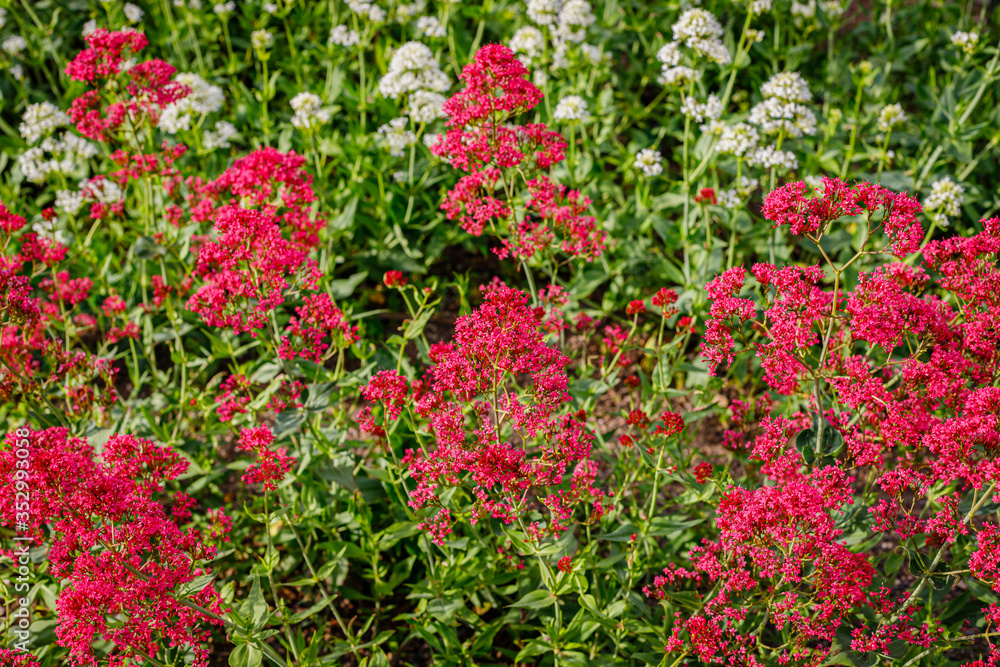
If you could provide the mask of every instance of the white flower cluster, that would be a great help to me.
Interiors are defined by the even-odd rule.
[[[755,148],[749,155],[747,162],[750,166],[759,166],[765,169],[778,168],[789,170],[797,168],[798,164],[797,159],[791,152],[780,150],[772,145]]]
[[[554,110],[552,115],[554,120],[566,122],[575,121],[585,121],[589,116],[588,108],[586,102],[582,97],[575,95],[569,95],[561,99]]]
[[[22,172],[27,180],[34,183],[43,183],[50,173],[69,174],[74,172],[82,161],[96,156],[99,152],[95,145],[65,130],[58,137],[53,134],[58,128],[68,125],[70,121],[69,117],[56,106],[47,101],[29,105],[24,112],[19,128],[20,135],[31,145],[41,141],[38,145],[32,145],[19,156],[18,161]]]
[[[86,21],[82,29],[82,36],[86,37],[94,32],[98,29],[97,21],[93,19]]]
[[[950,38],[952,44],[961,48],[965,53],[970,54],[975,51],[979,40],[979,35],[975,32],[970,32],[956,31]]]
[[[70,120],[66,114],[50,102],[40,102],[42,103],[31,104],[25,109],[19,129],[21,136],[30,144],[34,143],[43,136],[50,134],[55,128],[69,124]]]
[[[542,32],[537,28],[530,26],[525,26],[516,31],[508,44],[511,49],[519,58],[526,67],[531,65],[532,61],[540,57],[544,51],[545,43],[545,39]]]
[[[691,118],[697,122],[702,123],[705,119],[712,121],[719,119],[722,115],[723,109],[721,101],[716,95],[710,94],[704,103],[699,102],[694,96],[686,96],[680,110],[686,117]]]
[[[422,90],[417,90],[410,97],[408,101],[408,114],[411,120],[414,124],[421,123],[429,123],[444,116],[442,108],[446,99],[444,95],[432,91]]]
[[[267,2],[262,5],[262,10],[267,13],[271,15],[275,15],[279,9],[277,4],[272,2]]]
[[[549,26],[555,24],[562,6],[561,0],[527,0],[527,13],[531,21],[542,26]]]
[[[430,48],[419,42],[412,41],[401,45],[391,57],[387,72],[378,82],[379,92],[386,98],[396,99],[403,95],[420,90],[424,90],[441,93],[447,91],[451,84],[448,77],[441,69]]]
[[[877,126],[880,132],[887,132],[906,121],[906,115],[899,103],[888,105],[882,108],[878,115]]]
[[[106,178],[96,178],[81,184],[80,193],[84,201],[88,201],[107,204],[117,203],[123,200],[125,196],[123,189],[115,182]]]
[[[406,128],[408,120],[405,116],[391,120],[388,124],[383,125],[378,129],[378,133],[382,135],[385,142],[389,149],[392,156],[400,157],[404,155],[407,148],[415,143],[416,138],[414,133]]]
[[[696,70],[686,66],[680,65],[673,67],[664,67],[657,81],[662,85],[667,86],[686,87],[690,82],[700,80],[702,75],[701,70]]]
[[[190,130],[196,118],[219,110],[225,102],[225,97],[222,89],[205,81],[202,77],[194,73],[179,73],[174,77],[174,81],[189,88],[190,94],[163,108],[158,127],[169,134]]]
[[[764,134],[784,133],[788,137],[799,137],[816,133],[816,119],[814,113],[804,104],[812,100],[812,95],[804,78],[797,72],[785,72],[774,75],[760,87],[764,100],[752,107],[748,121],[759,127]]]
[[[360,36],[357,31],[350,29],[344,25],[338,25],[331,29],[329,39],[329,43],[345,47],[351,47],[360,43]]]
[[[66,131],[61,137],[45,137],[39,145],[28,148],[18,158],[20,168],[26,179],[33,183],[43,183],[49,174],[72,174],[82,161],[97,156],[99,152],[96,145]]]
[[[430,16],[422,16],[416,20],[416,27],[426,38],[442,38],[447,36],[447,29],[439,21],[436,17]]]
[[[729,154],[741,159],[755,149],[760,139],[759,133],[754,127],[746,123],[738,122],[723,129],[720,137],[715,146],[716,151],[725,154]]]
[[[142,9],[131,3],[125,3],[123,10],[127,20],[133,23],[136,23],[142,20],[144,13]]]
[[[227,2],[219,3],[215,4],[213,8],[214,13],[218,15],[226,15],[234,12],[236,8],[236,3],[232,0],[228,0]]]
[[[426,8],[426,0],[417,0],[408,4],[399,4],[396,8],[396,21],[401,24],[407,22],[414,17],[422,13]]]
[[[0,46],[5,52],[12,56],[18,56],[27,46],[27,42],[24,37],[17,35],[13,35],[4,40]]]
[[[722,66],[731,63],[731,56],[721,39],[723,32],[722,26],[713,14],[701,8],[692,8],[683,12],[676,23],[672,27],[674,42],[691,49],[696,57],[705,58]]]
[[[229,122],[221,120],[216,122],[214,131],[206,130],[203,135],[203,145],[208,150],[214,150],[220,148],[229,148],[231,139],[237,134],[236,128]]]
[[[294,112],[291,122],[294,127],[305,130],[313,130],[329,122],[331,117],[330,112],[322,107],[322,101],[318,95],[308,92],[300,92],[291,99],[290,104]]]
[[[748,3],[748,9],[751,14],[758,15],[771,11],[772,7],[772,0],[750,0]]]
[[[589,0],[527,0],[526,7],[528,16],[536,25],[549,28],[553,45],[552,58],[552,68],[563,69],[569,66],[569,55],[570,45],[581,45],[581,54],[588,63],[597,64],[603,61],[603,55],[599,49],[590,45],[583,45],[587,28],[597,22]],[[544,49],[544,37],[542,32],[536,28],[521,28],[515,35],[510,45],[515,52],[521,54],[520,58],[525,65],[530,64],[531,60],[540,56]],[[584,46],[590,47],[584,51]]]
[[[590,3],[585,0],[568,0],[559,11],[557,25],[555,31],[555,38],[557,43],[564,42],[570,42],[578,44],[584,41],[587,28],[595,23],[596,19],[592,11]]]
[[[274,41],[274,36],[268,31],[264,29],[257,30],[254,30],[251,34],[251,43],[254,49],[258,51],[265,51],[273,45]]]
[[[759,183],[758,179],[741,176],[734,188],[723,190],[716,190],[716,196],[718,205],[729,210],[733,210],[737,208],[745,198],[749,197],[758,187]]]
[[[661,151],[649,148],[641,149],[636,155],[634,162],[634,167],[642,172],[648,177],[654,177],[660,175],[663,171]]]
[[[80,191],[74,190],[60,190],[56,192],[55,204],[55,208],[72,215],[77,213],[81,209],[84,204],[84,199]]]
[[[796,26],[802,27],[806,21],[815,19],[817,9],[815,0],[808,0],[804,3],[793,0],[791,7],[791,13],[794,18]]]
[[[946,176],[932,184],[930,195],[923,201],[923,207],[933,222],[938,226],[943,228],[949,226],[950,218],[960,214],[960,208],[963,201],[964,186],[954,182],[950,177]]]
[[[347,4],[350,9],[361,18],[366,19],[372,23],[381,23],[385,21],[387,14],[386,10],[375,4],[366,0],[348,0]]]

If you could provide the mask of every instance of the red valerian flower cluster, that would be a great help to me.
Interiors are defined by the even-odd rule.
[[[272,449],[271,445],[274,440],[274,435],[269,427],[262,427],[242,429],[240,433],[238,449],[242,451],[256,454],[256,460],[249,465],[241,479],[247,484],[262,484],[265,491],[272,491],[277,490],[277,483],[283,480],[287,473],[295,463],[295,459],[287,455],[287,450],[283,448]]]
[[[161,108],[190,94],[189,87],[170,81],[177,69],[162,60],[152,59],[124,68],[125,62],[147,46],[148,40],[143,33],[131,30],[113,31],[98,29],[85,38],[89,48],[82,51],[66,66],[65,73],[71,79],[85,82],[94,87],[75,99],[67,112],[80,134],[97,141],[109,141],[124,124],[127,131],[135,132],[147,119],[153,127],[157,124]],[[118,82],[109,98],[104,85],[109,79]]]
[[[917,594],[900,597],[871,589],[873,570],[864,553],[853,554],[839,540],[838,516],[851,501],[849,468],[862,465],[878,500],[851,512],[875,532],[922,553],[923,561],[937,563],[950,552],[949,569],[960,569],[966,560],[969,573],[998,590],[1000,533],[995,522],[974,520],[983,503],[1000,500],[1000,391],[994,386],[1000,351],[1000,268],[1000,219],[982,220],[983,231],[972,237],[931,241],[922,250],[926,267],[894,262],[854,273],[853,290],[845,290],[844,272],[865,252],[878,225],[885,229],[891,254],[900,256],[917,249],[921,237],[915,200],[866,183],[852,186],[826,178],[823,196],[809,197],[804,184],[790,183],[766,198],[764,215],[819,243],[831,223],[846,215],[869,217],[868,239],[854,258],[828,268],[755,264],[752,273],[763,299],[743,294],[747,273],[741,266],[728,270],[705,286],[713,303],[702,349],[712,368],[743,351],[756,351],[765,384],[814,413],[773,414],[771,396],[764,396],[751,442],[744,433],[751,405],[736,400],[732,410],[739,430],[726,431],[728,449],[748,448],[750,462],[776,483],[755,489],[726,488],[718,509],[719,540],[706,542],[691,553],[694,570],[668,569],[646,593],[669,598],[671,589],[691,583],[716,587],[701,613],[676,618],[668,650],[694,652],[700,659],[757,664],[766,624],[792,638],[774,658],[796,664],[820,664],[828,654],[839,624],[865,608],[879,617],[878,624],[851,625],[851,650],[887,652],[894,641],[930,647],[941,632],[935,623],[918,622]],[[742,622],[756,613],[760,627],[748,635]]]
[[[276,218],[264,212],[227,205],[218,212],[215,225],[217,239],[204,245],[199,253],[197,273],[205,282],[188,301],[188,308],[201,315],[208,325],[222,327],[231,327],[236,334],[246,331],[255,334],[255,330],[265,327],[269,313],[284,302],[284,292],[290,285],[288,278],[297,275],[302,269],[304,285],[313,289],[320,275],[314,261],[284,238]]]
[[[105,444],[100,459],[86,440],[70,437],[65,427],[32,432],[27,436],[30,465],[31,510],[26,521],[18,513],[18,483],[5,484],[0,492],[0,521],[6,526],[24,525],[37,544],[50,540],[49,560],[53,576],[65,582],[57,602],[59,621],[56,631],[59,643],[69,649],[74,664],[97,665],[92,645],[96,635],[115,645],[112,662],[158,653],[161,648],[187,646],[195,653],[194,665],[207,665],[208,650],[203,646],[210,636],[204,625],[217,622],[177,599],[178,587],[208,572],[197,563],[214,558],[215,552],[199,529],[189,525],[190,515],[181,496],[168,491],[168,484],[188,467],[175,452],[146,440],[127,435],[113,435]],[[10,432],[0,453],[0,475],[6,480],[26,479],[19,465],[20,437]],[[222,612],[218,594],[210,584],[186,600],[217,615]],[[162,500],[175,499],[172,511]]]
[[[922,239],[921,226],[916,216],[921,210],[921,204],[914,198],[868,182],[859,182],[852,187],[839,179],[823,177],[823,193],[811,192],[809,186],[803,181],[787,183],[769,194],[765,200],[762,210],[764,217],[779,226],[788,225],[793,234],[821,238],[826,232],[830,223],[844,217],[862,215],[866,216],[869,238],[881,227],[889,241],[882,250],[898,257],[904,257],[916,251]]]
[[[589,458],[594,436],[568,410],[566,357],[545,343],[544,314],[530,307],[527,294],[500,284],[484,287],[484,305],[457,321],[453,342],[432,345],[430,356],[434,365],[425,378],[408,387],[405,379],[394,371],[379,372],[362,392],[365,399],[382,404],[383,420],[377,423],[370,407],[358,419],[366,429],[384,437],[389,424],[399,419],[404,410],[436,439],[434,449],[408,449],[404,461],[417,487],[409,492],[412,508],[437,507],[439,512],[423,525],[439,545],[450,532],[456,515],[475,523],[494,517],[506,524],[519,523],[533,540],[565,530],[581,504],[593,505],[588,521],[603,515],[602,492],[594,486],[596,466]],[[443,488],[464,487],[473,499],[472,507],[447,506],[441,495]],[[544,521],[527,522],[527,511],[533,504],[545,508],[550,516]]]
[[[750,489],[730,486],[719,501],[717,524],[720,533],[717,541],[706,540],[689,554],[695,569],[669,568],[644,590],[649,596],[663,598],[666,589],[687,581],[712,587],[715,592],[699,613],[677,617],[667,651],[687,650],[705,662],[763,665],[756,657],[763,626],[748,634],[741,627],[749,612],[762,615],[764,620],[790,637],[782,654],[785,660],[804,665],[821,665],[843,619],[868,599],[867,589],[875,572],[864,554],[853,553],[839,539],[841,535],[831,514],[851,502],[851,479],[836,467],[816,468],[805,474],[798,472],[802,460],[797,452],[787,451],[767,467],[768,475],[776,484]]]
[[[567,255],[593,261],[606,248],[606,232],[598,228],[593,217],[585,213],[591,200],[552,181],[542,172],[565,159],[566,142],[560,135],[541,124],[511,125],[508,120],[533,108],[542,98],[542,92],[527,80],[527,70],[510,49],[493,43],[480,49],[460,76],[466,87],[444,103],[447,131],[432,148],[432,152],[449,160],[453,167],[468,172],[447,195],[442,205],[449,220],[458,219],[464,230],[478,237],[488,227],[498,232],[506,231],[501,247],[494,249],[500,257],[525,260],[555,247]],[[515,190],[519,177],[538,174],[527,181],[527,204],[522,208],[515,205]]]

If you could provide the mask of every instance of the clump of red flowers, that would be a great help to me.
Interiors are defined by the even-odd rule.
[[[487,227],[501,236],[501,246],[494,249],[499,257],[526,260],[556,247],[568,256],[591,261],[602,254],[606,245],[606,232],[599,229],[593,216],[586,214],[591,201],[579,192],[553,182],[542,172],[565,159],[566,141],[543,124],[514,125],[509,122],[513,117],[530,110],[542,100],[542,92],[527,79],[528,71],[508,47],[494,43],[480,49],[460,76],[466,87],[444,103],[447,131],[431,149],[434,153],[448,159],[452,166],[467,172],[447,195],[442,205],[449,220],[458,219],[463,229],[479,237]],[[514,204],[518,181],[525,181],[528,201],[522,208]]]

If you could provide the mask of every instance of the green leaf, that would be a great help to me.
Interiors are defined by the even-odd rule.
[[[263,654],[261,650],[248,644],[241,644],[229,655],[229,665],[232,667],[258,667],[262,664]]]
[[[545,608],[554,604],[556,598],[553,594],[546,590],[536,590],[528,593],[515,603],[508,606],[516,608],[538,609]]]

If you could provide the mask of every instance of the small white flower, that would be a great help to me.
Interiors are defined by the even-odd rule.
[[[18,63],[14,63],[16,64],[11,65],[8,70],[11,76],[16,80],[20,82],[24,81],[24,71],[22,65]]]
[[[439,21],[436,17],[428,16],[422,16],[416,20],[416,27],[426,38],[442,38],[447,36],[447,30]]]
[[[736,187],[737,194],[742,198],[748,197],[751,194],[759,187],[759,180],[755,178],[750,178],[744,175],[740,177]]]
[[[784,102],[807,103],[813,99],[807,83],[799,72],[782,72],[774,75],[760,87],[764,99],[775,98]]]
[[[408,114],[411,120],[414,124],[421,123],[428,123],[444,116],[442,108],[446,98],[439,93],[423,90],[417,90],[410,96],[408,106]]]
[[[517,30],[510,41],[509,46],[514,53],[520,55],[523,63],[526,59],[525,66],[530,65],[533,60],[541,56],[544,50],[545,44],[545,40],[541,31],[537,28],[530,26],[526,26]]]
[[[392,156],[399,157],[405,155],[405,149],[414,144],[416,138],[414,133],[406,128],[408,120],[404,117],[400,117],[392,120],[387,124],[382,125],[377,132],[382,135],[385,143],[389,149]]]
[[[24,37],[18,35],[14,35],[2,41],[2,49],[7,53],[13,56],[19,55],[27,46],[27,42]]]
[[[69,214],[74,215],[84,206],[84,198],[81,192],[73,190],[60,190],[56,192],[55,204],[55,208],[59,209]]]
[[[725,128],[715,146],[716,151],[738,157],[743,157],[756,147],[760,138],[756,129],[749,124],[740,122]]]
[[[899,103],[885,106],[879,113],[877,124],[878,128],[881,132],[887,132],[906,121],[906,115]]]
[[[755,15],[759,15],[771,11],[772,5],[772,0],[751,0],[748,4],[749,12]]]
[[[267,2],[262,5],[262,10],[267,13],[272,15],[276,14],[279,8],[277,4],[272,2]]]
[[[634,162],[634,167],[642,172],[648,177],[654,177],[660,175],[663,171],[661,153],[657,150],[649,148],[645,148],[637,153]]]
[[[661,47],[657,53],[656,59],[667,67],[675,67],[681,62],[681,54],[678,42],[669,42]]]
[[[230,123],[226,121],[218,121],[215,125],[214,131],[210,131],[206,130],[203,135],[203,144],[206,149],[210,150],[214,150],[218,148],[230,148],[230,141],[237,133],[235,127]]]
[[[313,130],[329,122],[331,116],[329,111],[322,108],[322,101],[318,95],[308,92],[300,92],[290,101],[290,105],[295,113],[291,121],[294,127],[305,130]]]
[[[610,55],[602,51],[601,48],[588,44],[580,44],[580,50],[583,57],[588,63],[595,66],[603,64],[610,59]]]
[[[692,8],[683,12],[676,23],[672,27],[674,40],[692,50],[695,56],[705,58],[722,66],[731,63],[731,56],[721,40],[723,30],[721,25],[715,16],[706,10],[699,8]]]
[[[582,97],[575,95],[570,95],[561,99],[553,112],[553,119],[559,121],[583,121],[587,119],[589,115],[586,101]]]
[[[979,40],[979,35],[975,32],[968,32],[958,31],[951,35],[950,39],[953,45],[960,47],[965,53],[970,54],[975,51]]]
[[[142,9],[131,3],[125,3],[124,10],[125,17],[132,23],[136,23],[142,20],[144,13]]]
[[[717,120],[721,115],[723,110],[721,102],[717,96],[710,94],[705,103],[698,102],[693,96],[686,96],[680,110],[684,115],[700,123],[705,120]]]
[[[590,4],[587,0],[568,0],[559,11],[555,35],[558,40],[576,43],[582,42],[585,38],[586,28],[593,24],[596,20]]]
[[[558,15],[562,8],[562,0],[527,0],[527,13],[530,19],[539,26],[547,26],[554,25],[557,21]]]
[[[82,184],[80,192],[84,200],[107,204],[120,202],[124,199],[125,194],[122,188],[115,182],[106,178],[95,178]]]
[[[930,195],[923,201],[923,206],[931,219],[938,226],[944,228],[949,225],[951,217],[958,216],[964,199],[964,186],[954,182],[950,177],[946,176],[932,184]]]
[[[773,145],[756,148],[748,157],[747,163],[752,166],[759,166],[766,169],[775,168],[780,168],[788,170],[797,168],[798,164],[797,159],[791,152],[779,150]]]
[[[262,29],[251,32],[251,43],[254,49],[258,51],[265,51],[274,44],[274,36],[269,31]]]
[[[48,134],[58,127],[70,124],[70,117],[53,104],[47,101],[39,103],[31,104],[25,109],[19,129],[21,136],[31,145],[43,136]]]
[[[724,208],[731,210],[736,209],[742,201],[736,189],[729,189],[717,191],[716,196],[718,205]]]
[[[692,81],[696,81],[701,80],[702,72],[686,66],[681,65],[673,67],[664,67],[658,80],[661,85],[681,87],[687,86]]]
[[[451,81],[443,71],[430,48],[419,42],[412,41],[404,44],[397,49],[390,59],[386,74],[379,80],[378,87],[382,96],[392,99],[397,99],[402,95],[419,90],[426,90],[434,92],[445,92],[451,87]]]
[[[360,36],[357,31],[350,29],[345,25],[338,25],[331,30],[329,38],[329,43],[345,47],[351,47],[360,43]]]
[[[398,170],[393,173],[393,178],[397,183],[401,184],[405,184],[408,180],[408,175],[406,171]]]
[[[426,0],[416,0],[415,2],[408,4],[401,4],[396,7],[396,20],[400,23],[404,23],[415,16],[422,13],[426,8]]]
[[[760,87],[764,100],[752,107],[748,121],[752,124],[758,126],[764,134],[776,134],[783,133],[790,138],[816,134],[816,119],[814,113],[804,104],[812,100],[812,95],[804,78],[797,72],[782,72],[774,75]]]
[[[89,35],[94,32],[98,29],[97,21],[92,19],[86,22],[83,27],[82,31],[82,35],[85,36]]]
[[[229,14],[235,11],[236,5],[233,0],[229,0],[226,2],[218,3],[214,5],[213,10],[215,14],[220,15]]]
[[[164,107],[161,113],[159,128],[164,131],[171,134],[181,131],[189,130],[196,121],[196,117],[205,115],[219,110],[226,100],[222,88],[210,84],[197,74],[193,73],[179,73],[174,77],[174,81],[187,87],[190,91],[189,95]]]

